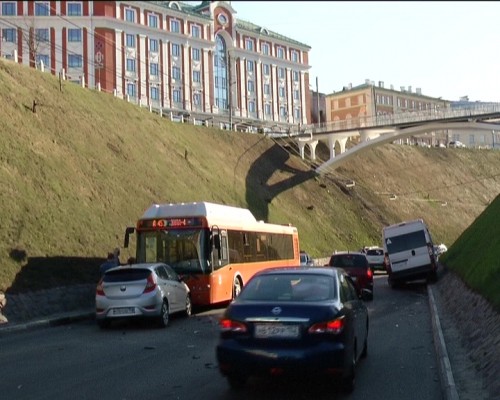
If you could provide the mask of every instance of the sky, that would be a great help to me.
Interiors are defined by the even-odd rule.
[[[500,102],[500,1],[456,1],[449,2],[429,1],[232,1],[231,5],[237,13],[236,17],[259,25],[309,46],[310,84],[315,91],[317,78],[319,92],[327,94],[339,91],[350,83],[354,86],[362,84],[368,79],[378,85],[380,80],[387,89],[392,84],[395,90],[400,90],[401,86],[421,89],[423,95],[454,101],[466,96],[471,101]]]

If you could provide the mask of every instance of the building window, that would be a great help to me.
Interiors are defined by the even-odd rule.
[[[298,61],[299,63],[299,59],[298,52],[294,50],[294,52],[293,50],[291,54],[292,56],[292,61],[297,63]]]
[[[255,109],[256,109],[255,105],[255,101],[250,101],[248,105],[249,110],[250,111],[248,112],[255,113]]]
[[[81,42],[82,40],[82,34],[81,29],[70,29],[72,28],[68,29],[68,42]]]
[[[172,44],[172,56],[177,57],[179,56],[180,52],[180,46],[177,44]]]
[[[150,39],[149,46],[149,50],[152,52],[158,52],[158,40],[156,39]]]
[[[284,98],[285,96],[285,88],[283,87],[279,87],[279,97]]]
[[[193,82],[199,83],[200,81],[201,83],[201,75],[200,71],[193,71]]]
[[[254,92],[254,82],[253,80],[249,80],[247,86],[248,92]]]
[[[176,103],[180,103],[182,101],[181,94],[181,90],[177,89],[175,89],[172,91],[173,97],[173,102]]]
[[[293,71],[293,81],[295,82],[299,82],[299,79],[300,75],[298,71]]]
[[[199,93],[194,93],[193,96],[193,101],[194,105],[198,105],[197,106],[201,105],[201,97]]]
[[[250,60],[247,60],[247,71],[249,72],[253,72],[254,70],[254,62]]]
[[[151,95],[150,96],[152,101],[158,101],[159,99],[159,88],[155,86],[152,86],[150,90]]]
[[[49,2],[36,2],[35,5],[35,16],[49,16],[49,11],[50,9]]]
[[[135,48],[135,35],[130,34],[126,34],[126,46],[131,48]]]
[[[2,40],[6,42],[16,43],[17,41],[17,34],[16,29],[12,28],[7,28],[9,29],[3,29],[2,32]]]
[[[36,62],[39,64],[43,62],[43,64],[46,68],[49,64],[50,60],[49,55],[43,54],[37,54],[36,57]]]
[[[191,25],[191,33],[192,37],[198,38],[200,37],[200,33],[201,31],[199,26],[197,25]]]
[[[277,50],[277,57],[283,59],[284,59],[284,51],[283,47],[278,47]]]
[[[131,72],[135,72],[136,70],[136,61],[135,59],[127,58],[126,63],[126,71]]]
[[[82,55],[73,54],[69,54],[68,57],[68,66],[71,68],[78,68],[82,67]]]
[[[278,76],[280,79],[284,79],[285,77],[285,69],[283,68],[279,68],[278,71]]]
[[[125,10],[125,17],[126,21],[131,22],[135,22],[135,10],[130,8]]]
[[[156,15],[150,14],[148,18],[148,22],[150,27],[155,28],[159,27],[158,26],[158,16]]]
[[[220,108],[226,110],[228,109],[228,101],[229,96],[226,81],[228,77],[227,54],[226,44],[223,38],[219,35],[215,36],[216,47],[214,53],[214,79],[215,91],[214,95],[215,105]]]
[[[200,49],[196,48],[192,48],[192,57],[194,61],[200,61]]]
[[[170,20],[170,31],[176,33],[180,33],[180,24],[179,20]]]
[[[269,50],[270,48],[268,43],[262,43],[261,46],[261,50],[264,55],[269,55]]]
[[[172,78],[175,79],[180,79],[181,75],[180,70],[180,68],[175,66],[173,67],[172,68]]]
[[[254,43],[252,39],[247,38],[246,40],[245,38],[245,46],[246,50],[251,51],[255,50],[254,49]]]
[[[263,64],[263,75],[265,76],[269,76],[270,74],[270,68],[269,64]]]
[[[267,103],[266,102],[264,109],[265,109],[265,113],[266,115],[270,115],[271,113],[271,105]]]
[[[136,97],[136,84],[134,83],[132,83],[128,82],[126,88],[127,86],[127,95],[131,97]]]
[[[15,16],[17,12],[16,11],[16,2],[2,2],[2,15],[7,16]]]
[[[301,112],[300,108],[296,108],[294,111],[294,116],[295,120],[300,120],[301,116]]]
[[[298,100],[300,99],[299,90],[294,90],[293,93],[294,100]]]
[[[155,77],[159,75],[159,67],[158,63],[150,63],[150,75]]]
[[[81,16],[82,14],[82,7],[81,3],[68,3],[67,6],[67,15],[70,16]]]
[[[263,88],[265,96],[266,95],[270,95],[270,84],[264,84]]]
[[[35,35],[37,42],[49,42],[49,29],[43,28],[45,29],[36,29],[35,31]],[[69,35],[68,35],[69,37],[71,36]]]
[[[280,106],[280,115],[281,117],[285,117],[287,114],[285,106]]]

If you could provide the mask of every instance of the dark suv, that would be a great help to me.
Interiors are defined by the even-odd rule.
[[[342,252],[337,252],[332,255],[327,266],[340,268],[346,271],[351,277],[360,293],[364,289],[368,290],[371,294],[367,297],[371,300],[373,299],[373,272],[364,253],[360,252],[351,252],[346,251]]]

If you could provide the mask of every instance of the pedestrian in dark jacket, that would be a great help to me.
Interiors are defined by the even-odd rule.
[[[101,264],[100,268],[100,272],[101,276],[108,270],[117,266],[118,266],[117,262],[116,261],[115,256],[112,252],[108,253],[107,260],[103,263]]]

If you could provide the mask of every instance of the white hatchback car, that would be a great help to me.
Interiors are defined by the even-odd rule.
[[[153,319],[162,327],[168,326],[170,314],[182,312],[190,317],[192,308],[189,288],[169,265],[162,263],[144,263],[121,266],[110,269],[101,277],[96,289],[96,320],[100,328],[108,327],[110,321],[118,319],[144,317]]]
[[[368,247],[363,250],[365,254],[372,271],[377,270],[385,271],[384,254],[384,249],[379,247]]]

